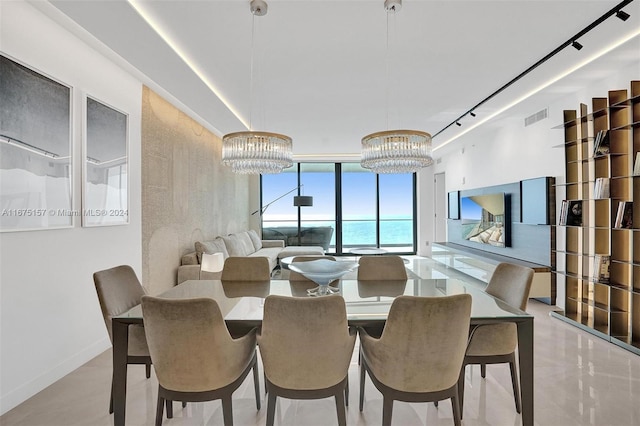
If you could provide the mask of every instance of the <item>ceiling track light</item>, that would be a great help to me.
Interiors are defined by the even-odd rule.
[[[476,113],[475,113],[472,111],[469,113],[471,117],[476,117]]]
[[[616,13],[616,17],[621,20],[624,21],[626,21],[630,16],[629,14],[621,10],[618,10]]]
[[[468,114],[474,117],[473,111],[487,102],[505,90],[535,69],[569,46],[571,46],[578,50],[582,49],[583,45],[576,41],[609,18],[615,16],[625,22],[631,15],[621,10],[626,6],[635,0],[623,0],[572,37],[566,41],[542,58],[505,84],[472,107],[467,111],[444,127],[432,136],[433,139],[454,125],[460,126],[462,125],[458,122]]]
[[[461,122],[460,124],[457,120],[455,123],[457,126],[461,126]]]

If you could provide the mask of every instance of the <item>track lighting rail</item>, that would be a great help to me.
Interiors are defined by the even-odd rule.
[[[496,96],[521,79],[535,69],[550,59],[568,46],[572,46],[579,51],[583,46],[577,40],[612,16],[616,16],[619,20],[626,21],[631,15],[621,10],[626,6],[635,0],[624,0],[612,8],[590,24],[532,65],[511,80],[483,99],[439,131],[433,135],[433,139],[453,125],[461,126],[460,120],[468,115],[475,117],[476,115],[475,110]]]

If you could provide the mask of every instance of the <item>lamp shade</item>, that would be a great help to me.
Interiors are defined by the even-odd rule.
[[[224,257],[223,253],[214,253],[210,254],[206,253],[202,253],[201,267],[201,271],[212,272],[218,272],[222,271],[224,264]]]
[[[311,196],[294,196],[293,202],[294,206],[304,207],[308,207],[313,206],[313,197]]]

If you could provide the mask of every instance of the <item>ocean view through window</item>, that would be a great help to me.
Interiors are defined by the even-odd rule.
[[[415,254],[416,227],[415,214],[415,174],[399,174],[377,175],[361,167],[359,163],[300,163],[278,175],[263,175],[261,181],[263,205],[300,185],[298,189],[269,206],[262,217],[263,239],[283,239],[286,245],[322,245],[327,253],[347,255],[352,248],[379,247],[393,253]],[[313,207],[293,207],[293,199],[295,195],[313,196]]]

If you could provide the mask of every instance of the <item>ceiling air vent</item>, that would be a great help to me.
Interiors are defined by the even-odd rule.
[[[442,162],[442,158],[437,158],[436,160],[436,164],[440,164]]]
[[[529,126],[548,117],[548,108],[546,108],[530,116],[525,118],[524,123],[525,123],[525,127]]]

